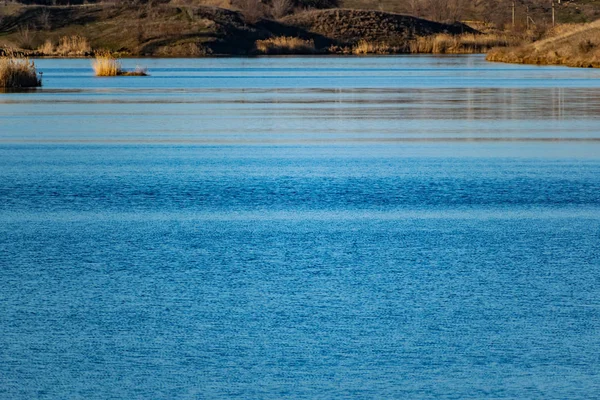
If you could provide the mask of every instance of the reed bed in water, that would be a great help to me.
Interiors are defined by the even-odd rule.
[[[145,68],[137,68],[133,71],[127,71],[123,69],[120,61],[109,53],[102,53],[97,55],[92,63],[93,68],[96,76],[101,77],[128,76],[147,76],[147,72]]]
[[[26,58],[8,57],[2,57],[0,60],[0,88],[25,88],[38,87],[42,84],[41,80],[38,76],[34,62]]]

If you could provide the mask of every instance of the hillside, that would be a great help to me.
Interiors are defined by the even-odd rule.
[[[324,36],[345,44],[352,44],[362,40],[377,42],[386,42],[392,45],[402,45],[408,41],[420,36],[428,36],[442,33],[446,33],[454,35],[466,33],[475,33],[475,30],[463,24],[444,24],[410,16],[378,11],[339,9],[315,10],[289,16],[282,19],[282,23]]]
[[[404,15],[374,11],[337,10],[319,10],[304,12],[278,20],[262,19],[251,21],[240,12],[221,8],[204,6],[146,5],[96,5],[73,6],[25,6],[0,19],[0,48],[12,48],[23,49],[32,54],[47,41],[56,44],[60,38],[76,36],[85,38],[93,49],[106,49],[127,55],[162,56],[244,55],[253,53],[256,41],[281,36],[291,36],[313,41],[317,50],[322,51],[333,45],[351,45],[361,40],[385,40],[396,43],[405,43],[412,38],[440,33],[452,33],[473,32],[467,25],[452,25],[437,23]]]
[[[488,53],[487,60],[500,62],[547,65],[563,65],[575,67],[600,67],[600,20],[591,23],[580,25],[570,25],[558,27],[550,37],[523,46],[494,49]]]

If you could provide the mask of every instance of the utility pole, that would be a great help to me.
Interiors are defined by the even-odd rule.
[[[512,3],[512,24],[513,30],[515,27],[515,9],[516,5],[514,0]]]
[[[554,28],[555,24],[555,5],[554,0],[552,0],[552,25]],[[558,0],[559,2],[560,5],[560,0]]]
[[[530,25],[529,20],[530,16],[529,18],[529,6],[527,6],[526,9],[526,29],[529,30]]]

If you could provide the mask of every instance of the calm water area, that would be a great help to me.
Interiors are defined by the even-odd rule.
[[[41,89],[24,93],[0,93],[0,399],[333,399],[588,399],[600,397],[600,70],[486,63],[481,55],[468,56],[312,57],[123,60],[124,67],[147,66],[150,77],[94,78],[89,59],[36,60],[45,84]]]

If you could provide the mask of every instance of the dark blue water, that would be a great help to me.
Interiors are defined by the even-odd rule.
[[[0,399],[408,398],[591,399],[600,393],[600,89],[600,71],[486,64],[480,56],[461,57],[281,58],[185,60],[126,60],[125,64],[147,63],[151,78],[92,78],[88,60],[40,60],[46,87],[31,93],[0,94]]]

